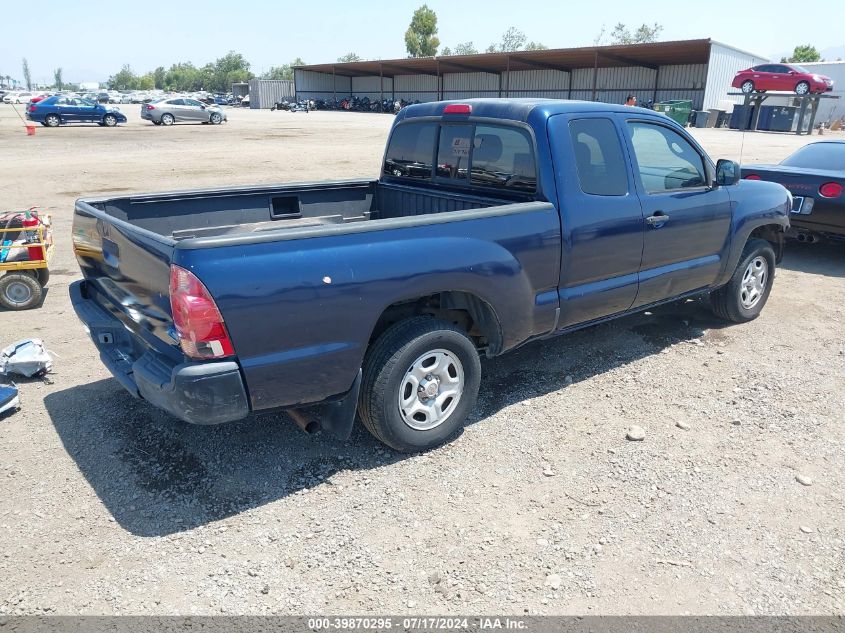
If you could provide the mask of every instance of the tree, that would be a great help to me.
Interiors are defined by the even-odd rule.
[[[107,84],[110,89],[136,89],[137,78],[129,65],[128,64],[123,66],[119,72],[109,78]]]
[[[450,56],[454,54],[449,46],[443,48],[440,52],[440,56]]]
[[[28,90],[32,90],[32,84],[30,70],[27,59],[23,57],[22,64],[22,69],[24,80]]]
[[[54,69],[54,86],[57,91],[61,91],[63,86],[63,82],[62,77],[63,71],[61,67]]]
[[[788,58],[782,58],[780,62],[786,62],[797,63],[822,61],[821,56],[816,48],[809,44],[804,45],[795,46],[792,56]]]
[[[656,22],[652,25],[643,24],[632,32],[622,23],[617,23],[611,34],[611,38],[612,44],[619,45],[625,45],[641,43],[656,42],[664,27]]]
[[[287,80],[292,80],[294,74],[293,69],[297,66],[305,66],[305,61],[298,57],[288,64],[277,67],[272,67],[262,75],[262,79]]]
[[[510,52],[522,50],[536,50],[547,49],[547,46],[539,42],[530,41],[526,44],[527,39],[525,33],[514,27],[510,27],[502,36],[500,43],[493,43],[487,49],[487,53],[500,52]]]
[[[140,90],[152,90],[155,86],[155,81],[153,73],[149,73],[137,78],[136,88]]]
[[[410,57],[427,57],[436,55],[440,42],[436,35],[438,31],[437,26],[437,17],[434,11],[430,9],[424,4],[414,12],[409,26],[405,34],[405,42],[407,51]]]
[[[467,41],[456,45],[454,52],[455,55],[469,55],[478,54],[479,51],[476,49],[472,41]]]
[[[364,60],[354,52],[350,52],[338,58],[337,57],[337,61],[341,63],[362,61]]]
[[[157,89],[163,89],[165,85],[165,77],[166,73],[165,68],[161,66],[157,67],[153,73],[154,83],[154,87]]]
[[[250,64],[241,54],[231,51],[223,57],[216,60],[214,64],[207,64],[203,69],[203,89],[219,92],[229,92],[232,84],[245,82],[254,77],[250,70]]]

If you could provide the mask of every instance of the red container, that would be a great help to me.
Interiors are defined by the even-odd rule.
[[[37,229],[39,225],[39,220],[36,216],[32,216],[29,218],[23,218],[22,225],[29,239],[36,241],[40,241]],[[30,246],[27,248],[28,252],[28,259],[31,261],[37,261],[45,259],[44,254],[43,246]]]

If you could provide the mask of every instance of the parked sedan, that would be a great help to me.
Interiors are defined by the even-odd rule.
[[[53,96],[31,105],[27,108],[26,117],[47,127],[56,127],[63,124],[76,123],[96,123],[102,126],[112,127],[118,124],[127,122],[127,117],[118,109],[86,99],[63,96]]]
[[[845,140],[826,140],[806,145],[776,165],[749,165],[742,168],[743,179],[752,180],[764,180],[780,183],[793,194],[793,206],[790,221],[794,237],[803,242],[817,242],[821,236],[845,241]]]
[[[737,72],[731,86],[739,89],[747,95],[753,92],[778,91],[794,92],[799,95],[821,93],[833,90],[833,80],[826,76],[812,73],[803,67],[792,64],[764,64]]]
[[[207,105],[195,99],[178,97],[158,100],[141,106],[141,119],[150,120],[153,124],[168,126],[178,122],[194,122],[219,124],[227,120],[227,116],[218,105]]]

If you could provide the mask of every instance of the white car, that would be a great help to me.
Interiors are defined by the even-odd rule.
[[[35,93],[27,92],[21,92],[16,95],[14,103],[19,104],[27,104],[31,100]]]
[[[14,103],[14,101],[18,93],[13,91],[11,92],[7,92],[3,97],[3,103],[10,104],[10,103]]]

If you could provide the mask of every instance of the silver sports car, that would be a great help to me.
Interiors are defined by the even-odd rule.
[[[205,104],[195,99],[179,97],[161,99],[141,106],[141,119],[151,120],[153,124],[169,126],[175,123],[185,122],[219,124],[227,120],[226,113],[218,106]]]

